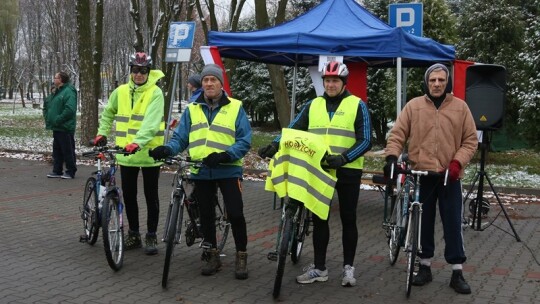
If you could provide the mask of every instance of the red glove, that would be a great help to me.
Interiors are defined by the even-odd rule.
[[[449,175],[449,180],[453,182],[453,181],[457,181],[459,179],[461,170],[461,166],[459,162],[455,159],[451,161],[448,167]]]
[[[94,139],[92,143],[95,146],[105,146],[107,143],[107,137],[102,135],[97,135]]]
[[[130,143],[132,144],[128,144],[124,149],[125,151],[129,153],[133,153],[139,150],[139,148],[138,144],[134,143]]]

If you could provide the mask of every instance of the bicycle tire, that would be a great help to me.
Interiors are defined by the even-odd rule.
[[[298,222],[294,223],[294,232],[291,244],[291,260],[293,264],[297,264],[300,259],[305,239],[305,238],[309,231],[310,220],[309,217],[309,210],[302,205],[300,205],[299,216]]]
[[[97,181],[95,177],[89,177],[86,182],[85,187],[83,198],[83,204],[81,212],[81,219],[83,220],[84,236],[85,239],[88,244],[93,245],[95,244],[98,238],[99,232],[99,223],[98,200],[95,188]]]
[[[279,246],[278,249],[277,269],[274,282],[273,295],[274,299],[279,297],[282,284],[282,280],[284,272],[286,260],[287,256],[289,252],[289,246],[291,242],[291,238],[293,226],[292,218],[294,214],[291,209],[286,209],[285,217],[282,224],[280,237],[278,241]]]
[[[176,236],[177,232],[180,235],[182,227],[183,212],[184,210],[182,202],[179,198],[175,198],[171,206],[170,215],[167,220],[168,226],[167,226],[164,240],[166,243],[165,259],[162,277],[162,288],[166,288],[167,286],[169,272],[170,268],[171,260],[177,240]]]
[[[408,191],[409,187],[406,183],[401,187],[396,199],[392,202],[393,208],[390,216],[389,229],[390,230],[388,242],[388,251],[389,261],[390,265],[395,265],[399,255],[400,250],[403,244],[406,228],[408,218],[403,212],[403,206],[408,206],[408,201],[403,201],[408,199]]]
[[[220,254],[222,252],[227,240],[230,228],[230,223],[228,219],[221,194],[218,194],[217,199],[215,210],[216,218],[216,224],[215,222],[216,230],[216,244],[217,250]]]
[[[116,193],[109,193],[104,197],[102,208],[102,229],[104,249],[109,266],[116,271],[120,270],[123,264],[124,250],[124,238],[122,222],[122,213],[121,206],[122,206]]]
[[[411,212],[411,219],[409,223],[410,235],[410,250],[407,251],[407,279],[406,294],[408,298],[410,296],[412,283],[414,276],[415,265],[418,248],[419,222],[420,213],[418,205],[413,205]]]

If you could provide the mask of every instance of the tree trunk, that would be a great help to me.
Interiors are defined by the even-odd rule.
[[[94,50],[93,54],[94,56],[93,65],[94,71],[93,75],[94,87],[94,94],[96,102],[102,94],[101,93],[102,88],[101,87],[102,82],[101,79],[101,66],[103,59],[103,22],[104,14],[103,1],[100,0],[96,2],[96,13],[94,41]],[[97,119],[96,121],[96,128],[97,126]]]
[[[76,5],[77,13],[76,13],[78,32],[77,31],[78,47],[78,55],[80,62],[80,91],[78,97],[81,102],[80,137],[80,144],[87,145],[92,138],[96,135],[97,128],[98,110],[98,101],[95,95],[94,82],[93,57],[92,53],[93,49],[93,43],[88,42],[89,36],[86,34],[91,32],[90,9],[89,0],[79,0]]]

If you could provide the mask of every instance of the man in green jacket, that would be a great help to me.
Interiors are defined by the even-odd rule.
[[[77,93],[76,89],[70,82],[69,75],[64,72],[58,72],[54,78],[54,88],[52,93],[45,100],[43,112],[45,121],[46,129],[53,131],[53,171],[46,176],[52,178],[73,179],[77,170],[75,150],[75,141],[74,136],[76,125]],[[63,169],[64,162],[66,168],[65,173]]]

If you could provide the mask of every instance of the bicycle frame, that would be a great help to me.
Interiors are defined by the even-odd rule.
[[[116,180],[115,176],[117,168],[115,154],[119,153],[132,155],[117,147],[110,149],[106,147],[94,147],[93,151],[83,153],[83,156],[92,156],[97,162],[97,170],[91,173],[96,177],[90,177],[87,181],[85,188],[85,198],[83,204],[83,209],[81,214],[85,227],[85,237],[81,237],[81,241],[85,241],[92,245],[97,239],[97,234],[100,226],[102,229],[105,252],[109,266],[116,271],[122,267],[124,250],[123,219],[123,213],[124,207],[122,199],[121,189],[116,184]],[[92,195],[86,196],[86,190],[91,185],[95,203],[88,213],[87,205],[92,197]],[[92,226],[91,230],[87,230],[88,214],[93,214]],[[103,164],[107,159],[110,163],[108,170],[105,170]]]

